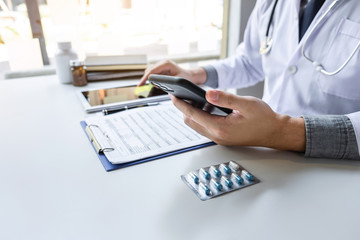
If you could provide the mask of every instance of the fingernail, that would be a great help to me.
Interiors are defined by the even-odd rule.
[[[217,91],[211,90],[207,92],[209,99],[213,101],[218,101],[219,97],[219,95]]]

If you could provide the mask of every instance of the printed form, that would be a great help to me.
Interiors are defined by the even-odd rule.
[[[146,107],[141,107],[105,116],[97,117],[93,117],[86,119],[86,124],[98,126],[100,130],[93,132],[96,138],[102,141],[108,141],[102,145],[110,146],[115,149],[112,151],[105,151],[104,153],[110,162],[116,164],[137,160],[195,146],[211,142],[211,140],[199,134],[189,127],[183,121],[183,116],[181,112],[173,106],[172,101],[167,101],[156,106]]]

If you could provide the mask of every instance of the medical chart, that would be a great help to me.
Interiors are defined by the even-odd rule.
[[[159,155],[177,150],[199,145],[212,141],[202,136],[186,125],[183,121],[183,114],[172,105],[171,100],[156,106],[146,107],[140,107],[105,116],[99,116],[86,119],[86,123],[90,126],[96,126],[97,131],[93,132],[96,138],[107,143],[103,144],[115,149],[111,151],[103,151],[110,162],[115,164],[138,160],[144,158]]]

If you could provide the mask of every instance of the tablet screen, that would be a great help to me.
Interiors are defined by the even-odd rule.
[[[138,87],[139,86],[131,86],[121,87],[102,89],[83,91],[82,94],[90,106],[99,106],[107,104],[116,103],[127,101],[136,100],[138,99],[151,97],[155,96],[166,95],[167,93],[157,88],[150,84],[149,84]]]

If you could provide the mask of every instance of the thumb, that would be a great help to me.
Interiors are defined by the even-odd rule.
[[[216,90],[208,90],[206,93],[206,98],[208,102],[214,105],[221,107],[229,108],[233,110],[240,110],[243,112],[247,110],[252,101],[251,101],[250,97],[245,97],[237,96],[233,94],[222,91]]]

